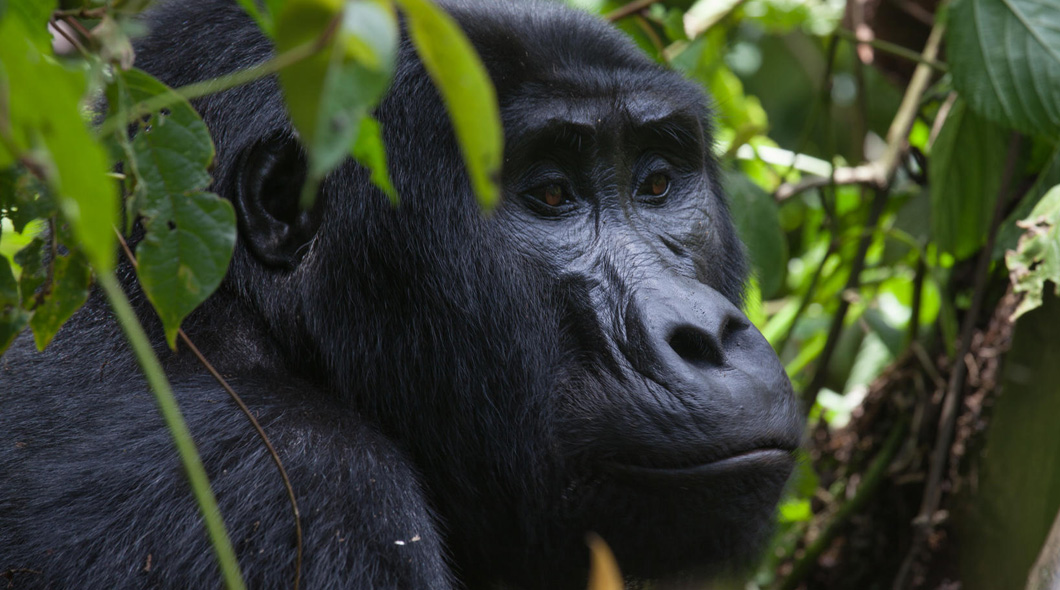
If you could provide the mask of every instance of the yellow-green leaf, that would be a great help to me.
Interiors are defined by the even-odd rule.
[[[408,19],[408,27],[412,41],[426,68],[440,92],[449,112],[470,175],[472,187],[480,202],[486,209],[495,206],[499,198],[499,182],[503,148],[503,133],[494,88],[485,68],[470,42],[451,17],[428,0],[396,0]]]
[[[351,149],[351,153],[358,162],[370,170],[370,180],[388,196],[393,204],[397,205],[399,198],[390,180],[386,160],[385,146],[382,139],[380,123],[370,116],[365,116],[361,122],[357,137]]]
[[[311,43],[326,41],[322,51],[295,65],[280,71],[279,76],[292,121],[308,152],[309,166],[306,195],[312,198],[312,186],[347,157],[358,133],[361,121],[380,100],[391,80],[398,43],[398,26],[396,17],[390,4],[381,0],[350,0],[344,3],[333,0],[292,0],[287,3],[277,28],[277,48],[281,53]]]

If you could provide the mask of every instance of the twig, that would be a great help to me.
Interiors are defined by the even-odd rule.
[[[296,553],[294,590],[299,590],[303,556],[303,535],[300,520],[300,512],[292,485],[281,459],[257,419],[243,401],[226,380],[204,356],[182,329],[178,329],[178,335],[182,341],[199,361],[229,395],[252,425],[259,437],[262,441],[279,472],[286,490],[294,518],[296,541]],[[138,268],[138,264],[133,253],[121,233],[115,228],[119,242],[126,257],[134,269]]]
[[[65,22],[58,19],[58,18],[54,18],[49,24],[49,28],[68,42],[76,50],[84,57],[88,57],[88,51],[80,41],[69,33],[65,28]]]
[[[785,578],[780,586],[780,590],[794,590],[808,575],[821,555],[844,528],[851,517],[860,511],[877,490],[888,467],[891,463],[900,447],[908,428],[908,423],[904,420],[893,427],[890,434],[866,471],[854,497],[839,507],[825,528],[807,548],[804,554],[794,566],[790,574]]]
[[[962,324],[959,346],[954,358],[953,369],[948,380],[930,463],[930,468],[920,510],[913,523],[916,528],[912,544],[895,578],[892,590],[904,590],[914,561],[934,524],[933,518],[941,501],[941,479],[948,457],[959,406],[962,400],[967,367],[964,359],[969,353],[978,318],[983,304],[995,240],[1006,210],[1011,181],[1014,175],[1021,142],[1019,134],[1013,133],[1010,140],[1001,184],[995,204],[986,243],[980,251],[975,271],[973,299]]]
[[[68,16],[61,16],[62,21],[74,29],[87,41],[94,45],[96,44],[96,40],[93,34],[88,30],[75,18]]]
[[[638,14],[633,15],[634,21],[638,27],[647,36],[658,53],[665,58],[665,46],[659,36],[651,26],[649,22],[642,16]]]
[[[928,88],[934,69],[927,64],[936,60],[945,29],[944,21],[938,20],[930,34],[905,94],[886,136],[887,147],[883,155],[879,159],[852,168],[836,169],[832,179],[822,178],[808,178],[793,186],[787,183],[778,188],[775,193],[777,200],[783,200],[806,189],[832,184],[866,184],[878,187],[889,187],[899,163],[901,153],[906,149],[907,139],[919,109],[921,98]]]
[[[835,168],[831,177],[812,176],[804,178],[797,183],[785,183],[778,187],[774,194],[775,200],[783,201],[795,195],[811,189],[834,185],[864,184],[873,185],[878,181],[878,168],[870,162],[859,166]]]
[[[916,63],[926,65],[931,68],[943,73],[948,71],[947,65],[934,59],[929,59],[919,54],[900,45],[879,39],[875,39],[867,40],[858,38],[854,32],[840,28],[836,30],[836,35],[857,45],[867,45],[884,52]]]
[[[96,130],[100,136],[105,136],[139,117],[173,105],[185,100],[191,100],[240,86],[268,76],[314,55],[328,45],[337,30],[338,20],[334,20],[319,38],[294,48],[255,66],[212,79],[185,85],[168,92],[156,95],[131,107],[125,120],[117,116],[108,117]]]
[[[607,14],[604,18],[610,22],[614,22],[633,14],[638,13],[661,0],[635,0]]]
[[[936,20],[934,14],[922,7],[914,3],[907,0],[896,0],[892,3],[904,12],[918,21],[929,27],[933,26]]]
[[[110,10],[110,6],[103,6],[91,9],[80,8],[63,10],[57,10],[53,11],[53,18],[64,17],[73,17],[90,20],[102,18]]]
[[[889,185],[896,170],[900,154],[904,149],[920,105],[921,97],[927,89],[933,74],[932,67],[924,63],[936,60],[945,30],[945,23],[940,19],[936,23],[931,32],[921,55],[923,62],[917,65],[895,117],[886,136],[887,148],[883,156],[878,162],[880,176],[879,181],[882,186]],[[943,9],[947,2],[943,0],[940,4],[939,10]]]

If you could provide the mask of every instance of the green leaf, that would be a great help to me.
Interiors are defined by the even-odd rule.
[[[366,116],[361,120],[358,135],[351,149],[352,156],[362,165],[369,169],[371,174],[370,180],[386,194],[394,205],[398,205],[398,196],[391,183],[387,168],[385,147],[382,139],[380,123],[370,116]]]
[[[20,304],[20,295],[17,281],[14,276],[9,262],[5,257],[0,257],[0,356],[8,348],[13,340],[25,327],[29,323],[30,315]]]
[[[493,208],[499,199],[499,182],[503,148],[503,133],[494,88],[485,68],[468,40],[451,17],[427,0],[396,0],[406,15],[411,38],[428,72],[437,86],[448,109],[470,175],[472,187],[482,207]]]
[[[1033,134],[1055,134],[1060,132],[1060,7],[1054,2],[1042,0],[956,0],[951,7],[947,37],[947,53],[950,61],[954,86],[975,111],[999,124]]]
[[[1051,281],[1054,285],[1054,292],[1060,296],[1060,184],[1047,192],[1028,217],[1017,224],[1026,232],[1020,240],[1017,250],[1007,252],[1006,261],[1016,293],[1023,293],[1023,298],[1012,317],[1013,320],[1042,305],[1044,286],[1045,281]]]
[[[128,107],[158,95],[172,95],[175,101],[171,106],[143,116],[139,119],[136,132],[131,141],[131,153],[127,153],[127,165],[133,168],[126,173],[135,174],[146,197],[199,191],[209,185],[211,181],[207,168],[214,158],[214,148],[208,129],[197,113],[186,100],[180,99],[175,92],[145,72],[135,69],[118,73],[116,83],[108,87],[108,100],[113,112],[121,105]]]
[[[146,217],[146,234],[136,251],[141,284],[162,320],[168,344],[173,348],[181,321],[214,291],[226,273],[235,243],[235,215],[231,204],[211,193],[200,192],[187,195],[171,195],[153,200],[144,210]]]
[[[40,237],[36,237],[27,245],[15,254],[14,260],[21,268],[21,272],[19,285],[21,297],[24,306],[29,307],[26,303],[33,299],[38,288],[42,286],[46,280],[46,269],[42,259],[42,253],[44,246],[44,242]]]
[[[303,206],[310,205],[320,179],[344,160],[358,135],[360,123],[378,103],[389,85],[395,62],[399,39],[397,18],[390,4],[381,0],[350,0],[344,4],[331,0],[292,0],[286,4],[277,28],[277,48],[281,52],[319,41],[331,27],[338,26],[325,49],[294,66],[281,70],[279,76],[293,123],[308,151],[309,166],[306,190],[303,194]]]
[[[234,248],[236,234],[234,213],[231,204],[215,195],[204,191],[211,182],[208,167],[214,158],[214,147],[205,124],[186,100],[176,100],[168,107],[143,117],[131,142],[124,142],[127,169],[133,174],[142,194],[141,213],[144,217],[145,237],[137,246],[138,275],[145,292],[162,320],[168,344],[173,347],[181,321],[217,288],[224,276]],[[132,70],[119,73],[115,84],[107,90],[111,109],[123,109],[156,96],[174,92],[143,71]]]
[[[34,311],[30,324],[38,350],[43,350],[51,341],[65,321],[87,301],[91,278],[91,271],[84,257],[75,252],[65,256],[59,256],[52,261],[52,280],[49,291]]]
[[[23,0],[9,3],[6,11],[0,10],[0,18],[6,17],[20,20],[22,26],[28,37],[36,46],[39,51],[47,53],[51,51],[51,44],[52,40],[47,25],[57,5],[56,0]]]
[[[787,244],[780,223],[777,207],[770,195],[739,173],[730,172],[724,175],[724,184],[727,192],[730,196],[731,210],[734,223],[740,236],[747,246],[753,269],[760,283],[762,297],[767,299],[776,293],[783,284],[788,260]]]
[[[117,199],[115,183],[107,176],[110,167],[105,151],[89,131],[81,117],[80,102],[87,89],[83,73],[65,69],[43,54],[19,18],[5,18],[0,23],[0,102],[5,100],[9,106],[11,137],[16,153],[7,152],[6,157],[11,160],[20,157],[30,160],[44,172],[65,219],[70,222],[80,246],[98,272],[107,272],[114,266],[115,242],[112,228],[117,218]],[[8,150],[0,148],[0,155]]]
[[[388,78],[393,69],[400,40],[396,15],[391,4],[377,0],[348,0],[343,13],[339,37],[339,41],[345,48],[348,55],[369,69],[386,74]]]
[[[261,31],[271,38],[274,36],[274,24],[273,17],[275,13],[268,12],[268,5],[265,11],[259,10],[256,0],[236,0],[239,5],[256,23]]]
[[[985,243],[995,201],[998,195],[1007,146],[1007,132],[966,108],[962,101],[958,101],[950,112],[934,145],[929,163],[930,193],[932,205],[932,231],[939,247],[959,259],[969,257]]]
[[[319,106],[334,47],[333,41],[326,49],[315,54],[290,67],[283,68],[278,75],[293,125],[301,136],[303,144],[308,148],[313,145],[319,117]],[[342,5],[341,0],[288,0],[277,22],[276,39],[277,53],[285,53],[301,46],[318,42],[340,16]]]

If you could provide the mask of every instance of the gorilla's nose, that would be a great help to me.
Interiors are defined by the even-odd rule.
[[[675,353],[688,364],[701,368],[722,367],[726,362],[726,348],[732,345],[732,340],[737,333],[747,329],[751,325],[741,313],[722,313],[715,315],[707,314],[697,322],[693,314],[683,313],[671,303],[670,308],[681,316],[665,327],[658,333]]]
[[[640,316],[640,325],[627,324],[630,339],[638,341],[644,356],[634,361],[637,369],[663,384],[676,394],[714,404],[732,403],[745,411],[773,413],[769,407],[779,402],[784,406],[791,395],[790,382],[769,343],[736,306],[717,291],[703,284],[682,279],[654,282],[635,296],[635,304]]]

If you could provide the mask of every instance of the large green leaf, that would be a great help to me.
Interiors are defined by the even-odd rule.
[[[181,321],[214,291],[226,272],[235,242],[235,214],[230,204],[211,193],[197,192],[192,194],[165,195],[149,200],[149,205],[144,208],[146,231],[145,239],[137,246],[137,258],[141,283],[160,316],[170,346],[174,345],[177,331]]]
[[[484,207],[494,207],[499,197],[499,184],[503,147],[503,133],[494,88],[484,66],[469,41],[451,17],[427,0],[396,0],[406,15],[411,38],[426,68],[439,90],[448,109],[469,173],[473,189]]]
[[[947,42],[947,54],[951,64],[955,86],[975,111],[995,122],[1029,133],[1055,134],[1060,132],[1060,4],[1050,0],[956,0],[951,8]]]
[[[234,211],[230,203],[204,190],[211,181],[208,168],[214,158],[214,148],[206,126],[188,102],[174,98],[170,106],[142,117],[131,142],[120,141],[125,151],[127,172],[133,176],[140,199],[139,213],[143,215],[145,235],[136,252],[140,282],[162,321],[168,344],[173,347],[182,320],[214,291],[223,279],[234,248],[236,233]],[[108,96],[111,109],[122,109],[160,95],[173,94],[172,90],[141,70],[121,71]]]
[[[45,52],[50,51],[52,38],[46,26],[58,4],[55,0],[17,0],[9,3],[0,2],[0,5],[9,4],[6,10],[0,10],[0,18],[20,19],[28,38],[35,44],[40,51]]]
[[[282,52],[319,41],[332,27],[336,27],[328,45],[320,52],[294,66],[281,70],[279,76],[292,121],[308,151],[309,158],[308,185],[311,189],[328,172],[350,155],[362,121],[383,96],[392,76],[398,43],[398,26],[396,16],[390,4],[381,0],[289,0],[277,24],[277,49]]]
[[[775,294],[783,284],[788,260],[787,244],[780,223],[777,207],[771,196],[740,173],[727,173],[725,177],[725,187],[730,196],[732,215],[737,230],[747,247],[752,266],[759,281],[763,298],[768,298]]]
[[[136,174],[144,195],[163,195],[197,191],[209,185],[211,178],[207,170],[214,157],[214,147],[207,127],[192,107],[184,99],[171,106],[143,116],[138,122],[138,128],[131,142],[131,162],[136,168],[130,172]],[[130,70],[119,73],[117,82],[108,88],[108,100],[112,103],[119,101],[129,107],[155,96],[174,92],[144,71]]]
[[[958,101],[950,112],[932,149],[929,170],[933,234],[939,247],[960,259],[971,255],[983,245],[989,229],[993,208],[998,195],[1007,146],[1007,132],[966,108],[964,102]]]
[[[115,183],[107,176],[110,166],[105,151],[92,135],[80,115],[80,101],[87,87],[82,72],[65,69],[45,56],[20,19],[9,16],[0,21],[0,101],[8,104],[9,121],[15,154],[0,146],[0,165],[21,156],[30,159],[43,171],[64,216],[71,224],[78,242],[98,272],[108,272],[114,265],[115,241],[112,228],[117,216],[117,197]]]

